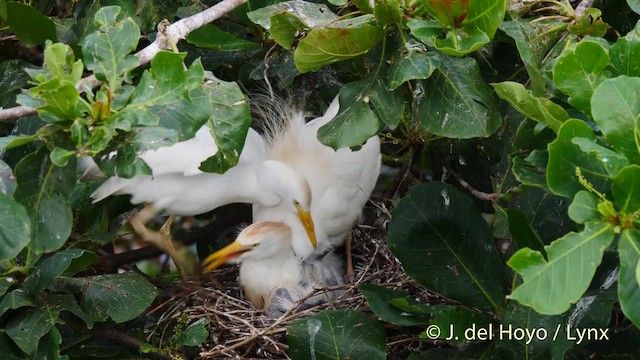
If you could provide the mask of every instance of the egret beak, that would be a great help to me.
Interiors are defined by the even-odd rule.
[[[250,250],[253,248],[242,245],[236,241],[234,242],[210,255],[204,260],[203,266],[205,272],[211,271],[217,268],[223,264],[239,256],[245,252]]]
[[[296,204],[297,214],[301,221],[305,229],[310,241],[314,248],[317,248],[316,233],[315,235],[314,224],[310,212],[303,210],[299,204]]]

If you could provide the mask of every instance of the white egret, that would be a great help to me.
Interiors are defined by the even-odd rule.
[[[303,112],[278,102],[266,110],[264,122],[265,135],[261,136],[250,128],[238,165],[221,174],[202,173],[198,168],[200,163],[217,152],[215,142],[206,126],[199,130],[193,139],[147,152],[141,156],[153,171],[153,176],[139,176],[129,179],[111,177],[93,193],[96,202],[112,194],[131,194],[132,203],[150,203],[155,208],[170,214],[189,215],[203,213],[229,203],[242,202],[253,203],[253,222],[265,221],[280,222],[290,227],[292,249],[297,258],[304,259],[313,253],[317,244],[319,251],[341,244],[358,218],[376,183],[380,167],[380,143],[377,136],[372,136],[357,152],[346,148],[336,151],[317,141],[317,130],[336,116],[340,107],[337,96],[323,116],[307,122]],[[171,250],[170,239],[164,234],[161,242],[165,244],[162,248]]]
[[[209,256],[204,265],[209,269],[213,269],[227,262],[240,263],[239,281],[248,300],[259,310],[272,315],[278,315],[298,305],[299,301],[306,298],[314,289],[326,285],[337,285],[342,283],[343,269],[341,260],[331,251],[324,254],[315,254],[302,261],[294,254],[292,246],[292,231],[290,227],[280,222],[260,221],[252,224],[243,229],[231,244]],[[335,297],[335,291],[310,297],[303,302],[307,305],[312,305]]]

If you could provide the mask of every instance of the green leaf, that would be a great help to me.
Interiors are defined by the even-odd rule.
[[[13,278],[7,277],[2,276],[1,278],[0,276],[0,297],[2,297],[5,295],[9,288],[13,286],[15,281]],[[2,315],[0,312],[0,316]]]
[[[374,9],[374,14],[376,18],[377,23],[381,25],[381,26],[397,24],[402,24],[404,15],[400,2],[397,0],[380,0],[375,2]]]
[[[525,214],[519,210],[515,209],[507,209],[507,212],[510,232],[519,249],[525,248],[529,248],[533,250],[538,251],[543,255],[546,260],[547,254],[544,248],[544,244],[531,225]]]
[[[88,314],[82,309],[80,307],[75,297],[71,294],[53,294],[45,293],[41,300],[45,303],[47,307],[54,307],[60,311],[67,311],[72,313],[85,322],[86,325],[89,329],[93,327],[94,323]]]
[[[629,164],[628,159],[622,154],[600,145],[595,141],[593,139],[576,137],[572,139],[572,143],[578,145],[583,152],[593,154],[598,161],[605,167],[609,175],[614,176],[623,168]]]
[[[310,31],[305,38],[300,41],[294,53],[294,59],[297,69],[302,73],[318,70],[325,65],[359,56],[365,53],[379,42],[383,35],[382,29],[376,26],[366,23],[373,17],[370,15],[366,15],[359,17],[335,22],[326,27],[316,28]]]
[[[640,63],[634,60],[640,56],[640,39],[635,36],[631,32],[624,37],[620,37],[609,49],[610,64],[615,75],[625,75],[633,77],[637,77],[640,76]],[[640,0],[639,2],[639,8],[640,6]]]
[[[60,345],[62,342],[62,336],[58,330],[54,325],[49,332],[40,339],[37,350],[32,358],[35,359],[60,360],[67,360],[70,358],[66,355],[60,357]]]
[[[438,57],[427,54],[416,52],[411,52],[403,57],[397,62],[389,66],[388,75],[389,80],[388,85],[389,90],[394,90],[403,84],[407,81],[417,79],[426,79],[430,77],[439,63]]]
[[[207,24],[195,30],[188,35],[186,41],[198,47],[210,49],[218,51],[239,51],[253,49],[261,47],[258,43],[253,42],[241,39],[231,34],[220,29],[212,24]]]
[[[442,7],[430,7],[431,2],[423,2],[426,8],[438,21],[431,21],[415,20],[407,23],[413,35],[428,45],[436,48],[448,55],[461,56],[473,52],[489,42],[504,19],[506,3],[500,0],[485,0],[481,1],[467,1],[468,10],[458,15],[451,13],[441,16],[439,9],[452,10],[451,6],[456,2],[446,1]]]
[[[535,68],[540,67],[544,59],[562,34],[562,31],[548,31],[564,23],[561,21],[543,22],[541,21],[532,23],[523,19],[512,19],[514,20],[505,21],[498,27],[514,40],[522,61],[526,64],[531,65]]]
[[[4,332],[0,330],[0,347],[3,351],[2,356],[3,354],[3,359],[10,360],[25,360],[25,355],[15,344]],[[2,2],[0,2],[0,10],[2,6]]]
[[[61,279],[65,284],[80,292],[82,297],[81,306],[90,316],[95,321],[103,321],[110,317],[118,324],[136,318],[148,307],[155,298],[158,292],[156,288],[140,275],[132,272],[117,274],[110,274],[79,278],[71,278]]]
[[[237,83],[218,80],[216,83],[209,83],[204,86],[209,96],[209,103],[211,115],[208,121],[208,124],[218,149],[217,153],[203,162],[200,167],[201,171],[210,172],[223,173],[231,167],[236,165],[240,154],[244,146],[247,132],[251,121],[251,116],[248,102],[239,87]]]
[[[491,84],[499,97],[505,100],[519,112],[528,118],[537,122],[544,124],[557,133],[563,122],[569,119],[568,113],[559,105],[548,99],[533,96],[532,93],[519,83],[506,81],[508,82],[496,83]]]
[[[286,49],[290,49],[295,39],[300,32],[306,28],[304,22],[295,15],[290,13],[284,13],[282,14],[277,14],[271,17],[271,24],[270,33],[272,38],[281,46]]]
[[[638,14],[640,14],[640,1],[638,0],[627,0],[627,3],[632,10]]]
[[[588,287],[602,258],[604,251],[613,241],[614,234],[612,225],[595,220],[585,224],[585,231],[577,233],[572,232],[545,247],[548,257],[548,261],[544,259],[541,253],[527,248],[521,249],[509,259],[508,265],[518,272],[523,278],[523,283],[514,290],[508,297],[534,309],[539,313],[548,315],[559,314],[567,310],[572,304],[579,300]],[[546,289],[544,293],[539,292],[542,288]]]
[[[37,9],[29,5],[17,2],[7,2],[6,7],[7,17],[4,19],[11,30],[20,40],[25,46],[32,47],[38,45],[44,45],[46,40],[54,41],[57,39],[56,28],[54,22],[40,13]]]
[[[50,158],[53,164],[59,167],[65,167],[68,163],[70,158],[74,157],[76,153],[75,151],[67,150],[56,146],[50,154]]]
[[[75,87],[75,83],[65,79],[54,78],[28,90],[30,95],[36,98],[40,98],[45,101],[42,105],[37,107],[38,114],[44,121],[51,122],[69,121],[77,116],[82,114],[82,108],[79,107],[80,99],[79,92]]]
[[[640,78],[636,77],[621,76],[605,80],[595,89],[591,102],[592,113],[594,120],[608,141],[617,151],[621,152],[633,163],[640,163],[640,98],[636,94],[640,86]]]
[[[33,307],[35,306],[30,298],[20,289],[16,289],[5,295],[0,302],[0,316],[4,314],[7,310],[14,310],[26,306]]]
[[[312,28],[321,27],[337,20],[338,16],[334,13],[324,4],[317,4],[300,0],[292,0],[278,3],[255,10],[247,13],[248,18],[253,22],[268,30],[269,30],[271,25],[270,20],[274,15],[278,14],[287,13],[294,14],[304,22],[307,27]]]
[[[585,190],[581,190],[575,194],[573,201],[569,207],[568,211],[569,217],[577,223],[583,224],[591,220],[600,219],[600,214],[597,207],[599,202],[597,196]]]
[[[7,195],[0,193],[0,261],[5,261],[15,258],[29,242],[31,237],[31,228],[28,214],[25,208],[20,204]]]
[[[408,293],[401,291],[389,289],[384,287],[372,284],[360,284],[358,288],[366,299],[368,304],[371,309],[381,320],[395,325],[404,326],[408,326],[427,325],[430,317],[423,314],[410,313],[402,310],[397,307],[390,304],[390,300],[403,298],[410,302]]]
[[[613,178],[612,191],[615,201],[622,214],[633,214],[640,210],[640,166],[636,165],[631,165],[622,169],[617,176]]]
[[[288,354],[291,358],[303,360],[308,359],[350,359],[354,360],[361,359],[386,359],[386,337],[384,329],[381,323],[360,312],[352,310],[326,310],[312,316],[291,322],[288,328],[287,337],[289,348]]]
[[[547,189],[545,171],[548,161],[548,155],[546,151],[534,150],[524,158],[517,155],[512,157],[512,172],[517,180],[524,185],[535,186],[545,189]]]
[[[519,149],[528,151],[537,150],[547,150],[547,144],[551,142],[555,139],[555,133],[548,127],[543,124],[534,121],[530,119],[523,120],[518,127],[516,136],[513,141],[514,146]],[[543,125],[543,129],[539,129],[540,125]]]
[[[579,17],[569,24],[568,29],[569,33],[583,36],[588,35],[596,37],[603,37],[611,26],[603,21],[601,10],[596,8],[587,8],[583,15]]]
[[[94,23],[96,30],[85,37],[81,47],[87,69],[92,70],[99,80],[106,81],[111,91],[116,91],[121,85],[122,81],[121,74],[126,74],[138,65],[138,58],[130,54],[137,46],[140,35],[140,29],[132,19],[121,14],[121,9],[116,6],[107,6],[102,8],[95,14]]]
[[[592,41],[583,40],[574,47],[566,49],[558,59],[553,69],[553,79],[558,88],[569,96],[568,100],[570,104],[587,115],[591,114],[590,100],[594,90],[606,77],[604,71],[609,63],[609,56],[607,51],[603,46],[596,42]]]
[[[44,306],[29,309],[16,314],[10,318],[7,324],[4,328],[5,333],[19,346],[21,350],[28,354],[34,353],[37,347],[39,339],[49,332],[54,325],[61,322],[58,318],[60,310],[54,307]]]
[[[466,139],[476,137],[487,137],[491,135],[500,127],[502,120],[490,88],[482,78],[477,62],[472,58],[457,58],[441,57],[437,69],[430,78],[424,81],[425,96],[420,99],[418,105],[419,116],[425,129],[434,134],[451,138]]]
[[[336,117],[318,129],[317,138],[324,144],[331,147],[336,150],[345,147],[354,147],[362,145],[365,141],[378,132],[382,125],[380,120],[370,108],[368,102],[371,98],[370,97],[385,91],[384,87],[379,91],[373,90],[377,87],[383,87],[381,80],[375,78],[368,77],[361,80],[353,82],[343,86],[339,94],[340,109]]]
[[[486,315],[468,308],[460,306],[444,306],[434,313],[434,318],[430,322],[431,326],[437,326],[437,331],[441,334],[436,338],[441,339],[448,339],[453,343],[461,343],[465,341],[470,333],[466,329],[479,329],[483,328],[488,329],[491,321]],[[421,334],[422,338],[434,339],[436,334],[429,332],[429,326],[426,332]]]
[[[467,305],[490,311],[498,311],[503,305],[503,292],[500,282],[502,265],[487,224],[480,214],[472,200],[450,185],[434,182],[419,185],[413,188],[409,195],[401,200],[393,211],[388,236],[388,246],[401,262],[408,275],[424,286]]]
[[[66,249],[55,253],[55,254],[40,261],[35,267],[31,273],[24,282],[24,289],[26,293],[31,294],[35,292],[46,288],[50,286],[58,276],[64,274],[71,265],[73,261],[80,262],[86,267],[95,261],[98,257],[93,253],[85,250],[75,249]]]
[[[600,192],[607,192],[610,186],[610,179],[607,171],[604,165],[595,159],[595,156],[584,152],[571,141],[575,138],[586,138],[591,140],[595,140],[595,135],[592,129],[581,120],[573,119],[564,123],[561,128],[555,141],[549,144],[549,160],[547,168],[547,182],[549,187],[554,193],[568,197],[572,197],[579,191],[585,189],[580,183],[576,172],[576,168],[580,168],[583,176],[587,180]]]
[[[64,168],[56,167],[43,151],[25,156],[16,167],[16,176],[19,184],[13,197],[26,208],[31,221],[31,239],[30,248],[37,253],[49,252],[60,248],[66,241],[70,234],[73,220],[72,212],[64,196],[70,194],[75,183],[75,158],[72,158],[74,164]]]
[[[83,76],[83,64],[81,60],[75,60],[75,55],[72,48],[66,44],[58,43],[47,45],[44,54],[44,64],[49,76],[48,79],[56,78],[68,80],[75,84]]]
[[[176,347],[185,346],[198,346],[204,342],[209,336],[209,331],[207,330],[207,326],[210,322],[209,318],[204,317],[199,319],[194,322],[181,333],[179,337],[175,340],[174,344]]]
[[[620,270],[618,280],[618,296],[622,310],[628,319],[632,321],[636,327],[640,327],[640,309],[637,304],[640,304],[640,287],[636,275],[638,264],[640,261],[640,232],[636,229],[625,229],[622,233],[619,243],[618,248],[620,260]]]
[[[566,332],[567,319],[561,316],[549,316],[540,314],[531,309],[512,303],[508,305],[502,321],[501,328],[505,330],[504,336],[497,341],[496,348],[501,350],[506,349],[511,350],[508,358],[527,359],[563,359],[565,352],[573,346],[573,343],[568,340]],[[506,332],[510,330],[512,334],[515,329],[525,329],[533,334],[529,340],[519,340],[513,337],[509,337]],[[536,336],[546,333],[546,336]],[[505,356],[497,357],[497,359],[506,357]],[[573,332],[572,336],[577,335]]]

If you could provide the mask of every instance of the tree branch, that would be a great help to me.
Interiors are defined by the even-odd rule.
[[[155,41],[134,55],[139,57],[139,66],[149,63],[159,51],[170,48],[171,43],[175,44],[180,40],[185,39],[189,33],[217,19],[231,11],[235,8],[245,3],[248,0],[223,0],[217,4],[199,13],[180,20],[164,29],[164,31],[159,31]],[[25,106],[19,106],[14,108],[4,109],[0,109],[0,122],[13,120],[24,116],[36,114],[36,110]],[[80,91],[98,86],[101,83],[92,75],[82,79],[76,84],[76,88]]]
[[[587,9],[592,7],[595,1],[596,0],[582,0],[576,8],[574,13],[575,17],[579,17],[583,15]]]

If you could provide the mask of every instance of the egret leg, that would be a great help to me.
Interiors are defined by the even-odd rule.
[[[347,268],[346,270],[345,279],[347,283],[353,283],[355,279],[355,273],[353,268],[352,257],[352,234],[350,231],[346,239],[345,244],[345,248]]]
[[[173,260],[179,272],[182,279],[186,281],[186,274],[184,270],[182,258],[177,251],[172,240],[171,233],[171,226],[175,218],[175,215],[171,215],[158,231],[151,230],[145,224],[158,213],[157,209],[150,205],[146,205],[143,209],[131,217],[129,221],[133,228],[143,240],[149,242],[166,252]]]

